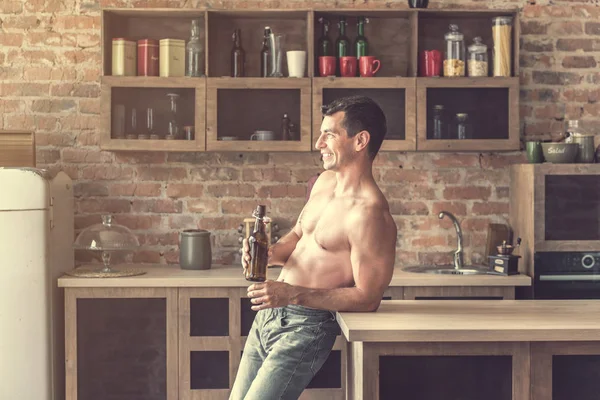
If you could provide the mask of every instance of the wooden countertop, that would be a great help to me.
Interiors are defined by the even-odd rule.
[[[432,300],[402,300],[400,301],[383,301],[377,312],[365,313],[339,312],[336,316],[347,341],[384,342],[487,342],[536,341],[600,341],[600,300],[474,300],[464,301]]]
[[[241,266],[214,265],[210,270],[183,270],[177,266],[139,265],[133,265],[128,267],[144,269],[147,273],[143,275],[119,278],[79,278],[65,275],[58,280],[58,287],[245,287],[249,286],[249,282],[243,279]],[[476,275],[454,276],[411,273],[404,272],[396,268],[390,286],[507,286],[531,286],[531,277],[524,275],[506,276]],[[267,275],[271,279],[276,279],[281,268],[270,268]]]

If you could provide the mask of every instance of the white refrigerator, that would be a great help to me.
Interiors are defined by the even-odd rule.
[[[57,287],[57,278],[75,265],[72,247],[74,232],[73,191],[71,179],[62,171],[52,176],[47,171],[33,168],[0,168],[0,400],[64,400],[64,373],[65,369],[64,348],[64,299],[63,290]]]

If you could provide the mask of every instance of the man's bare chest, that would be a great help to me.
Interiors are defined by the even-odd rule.
[[[348,206],[345,202],[338,200],[325,200],[311,201],[305,208],[301,218],[300,224],[303,235],[312,236],[317,244],[322,248],[326,250],[342,250],[348,248],[348,237],[347,226],[345,222],[349,213]]]

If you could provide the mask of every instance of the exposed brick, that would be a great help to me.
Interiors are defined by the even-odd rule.
[[[537,71],[533,71],[533,75],[532,75],[534,83],[552,85],[572,85],[581,83],[583,76],[578,74],[567,72]]]
[[[562,96],[563,100],[570,102],[587,103],[587,102],[594,103],[600,101],[600,89],[587,89],[569,88],[565,88],[562,92]]]
[[[556,45],[557,50],[562,51],[582,51],[587,52],[600,50],[600,39],[558,39]]]
[[[82,168],[82,178],[90,180],[130,180],[133,176],[133,169],[129,167],[125,167],[116,165],[90,165]]]
[[[3,14],[15,14],[22,13],[23,9],[23,6],[24,2],[19,0],[3,0],[1,1],[0,2],[0,11],[1,9]]]
[[[124,153],[119,153],[115,154],[115,158],[117,162],[131,164],[164,164],[166,159],[166,153],[160,152],[128,152]],[[80,108],[82,103],[85,100],[80,100]]]
[[[197,152],[191,153],[167,153],[167,163],[175,163],[196,164],[212,166],[214,167],[219,161],[219,155],[216,153],[207,153]]]
[[[543,35],[547,33],[548,25],[550,24],[535,20],[530,20],[528,21],[523,21],[521,24],[521,35]]]
[[[446,211],[450,212],[455,215],[467,215],[467,208],[465,203],[457,202],[434,202],[432,206],[432,215],[438,215],[442,211]]]
[[[253,211],[256,209],[256,205],[254,201],[241,200],[237,200],[231,199],[233,200],[223,200],[221,203],[221,209],[224,214],[234,214],[251,216]]]
[[[389,183],[394,182],[411,182],[424,183],[428,182],[428,171],[418,170],[392,169],[388,169],[383,173],[382,180]]]
[[[564,112],[557,104],[549,104],[538,107],[535,107],[534,116],[539,119],[544,119],[561,118]]]
[[[596,22],[586,22],[585,25],[585,33],[589,35],[600,35],[600,23]]]
[[[84,30],[99,29],[101,24],[100,16],[72,15],[57,15],[55,22],[55,28],[57,31],[76,30]]]
[[[243,181],[266,181],[287,183],[291,182],[291,169],[287,167],[278,166],[274,166],[266,167],[261,168],[244,168],[242,171],[242,175]]]
[[[391,214],[398,215],[429,215],[429,210],[426,204],[422,202],[396,201],[390,201],[390,210]]]
[[[466,186],[464,187],[449,187],[444,189],[443,194],[444,199],[449,200],[462,200],[477,199],[486,200],[490,197],[491,193],[491,189],[488,187]]]
[[[554,57],[544,53],[532,53],[528,54],[520,54],[520,67],[537,68],[547,68],[552,67],[555,63],[555,59]]]
[[[548,34],[555,37],[559,37],[567,35],[581,35],[583,32],[583,24],[579,21],[553,21],[548,28]]]
[[[31,108],[32,112],[51,113],[56,113],[64,111],[68,111],[74,109],[76,105],[75,101],[66,99],[61,100],[57,99],[55,100],[37,100],[33,101]]]
[[[39,166],[40,164],[44,165],[51,164],[55,163],[60,160],[60,150],[56,149],[45,149],[38,147],[36,149],[36,162]]]
[[[131,204],[129,200],[123,199],[118,199],[104,198],[100,199],[92,198],[81,198],[77,204],[77,208],[80,213],[127,213],[131,212]]]
[[[9,33],[3,32],[0,36],[0,45],[2,46],[11,47],[18,47],[22,46],[24,37],[25,36],[21,33]]]
[[[233,168],[225,167],[205,166],[207,167],[199,167],[190,169],[190,177],[195,180],[208,181],[229,181],[238,180],[240,174],[238,170]]]
[[[86,163],[90,164],[103,163],[108,163],[112,162],[113,158],[111,153],[107,152],[101,152],[93,150],[77,148],[65,148],[62,153],[63,162],[72,163]]]
[[[148,264],[160,264],[161,260],[161,255],[159,251],[149,250],[139,250],[134,253],[133,260],[135,263]]]
[[[430,182],[434,184],[458,184],[461,180],[461,175],[460,171],[454,170],[440,170],[436,171],[431,171]]]
[[[309,179],[317,174],[322,172],[321,168],[314,167],[305,169],[306,168],[301,168],[295,167],[291,172],[293,178],[295,178],[295,181],[299,183],[308,182]]]
[[[306,189],[306,185],[275,185],[271,186],[263,186],[258,188],[257,193],[258,198],[264,198],[293,197],[305,197],[307,188]]]
[[[530,38],[526,37],[521,40],[523,41],[522,46],[522,50],[528,52],[546,52],[553,51],[554,47],[554,40],[547,38]]]
[[[477,202],[473,204],[472,213],[476,215],[500,215],[504,214],[508,215],[509,209],[509,204],[506,202],[485,202],[483,203]]]
[[[523,89],[521,92],[521,99],[524,101],[530,101],[551,102],[555,102],[558,100],[561,93],[558,89]]]
[[[433,252],[435,253],[427,252],[419,252],[418,255],[419,264],[449,265],[451,265],[453,261],[453,257],[452,253],[448,252]]]
[[[232,230],[236,229],[242,222],[239,217],[231,216],[211,217],[207,217],[201,216],[198,223],[198,227],[202,229],[211,230]]]
[[[178,232],[170,232],[156,233],[145,233],[138,236],[139,241],[141,246],[171,246],[179,244],[179,236]]]
[[[90,114],[99,115],[100,113],[101,107],[100,109],[101,103],[100,105],[99,99],[80,99],[79,102],[79,112],[83,114]],[[152,153],[150,154],[154,154],[156,153]]]
[[[562,63],[563,67],[568,68],[591,68],[596,67],[597,64],[593,56],[565,56]]]
[[[2,27],[5,29],[24,29],[28,30],[39,26],[41,22],[41,19],[33,15],[19,15],[17,16],[3,16],[2,21]],[[0,2],[0,9],[2,9],[3,13],[7,14],[8,12],[5,7],[6,1],[4,3]],[[16,1],[13,3],[18,3],[22,5],[22,1]]]
[[[414,239],[411,241],[411,245],[419,248],[423,247],[428,248],[428,247],[447,246],[447,240],[445,236],[423,236]]]
[[[494,190],[496,190],[496,197],[499,199],[504,199],[509,197],[509,187],[498,187]]]
[[[207,195],[217,197],[253,197],[255,194],[255,190],[254,186],[247,184],[210,184],[205,186],[205,190]]]
[[[161,195],[162,191],[162,184],[158,183],[114,183],[109,186],[110,194],[111,196],[146,197],[157,197]]]
[[[75,182],[73,186],[74,194],[75,197],[89,197],[104,196],[108,196],[109,193],[108,188],[105,182]]]
[[[156,229],[160,228],[161,223],[162,219],[160,215],[142,215],[125,214],[121,215],[118,215],[115,219],[117,223],[125,226],[134,231]]]
[[[487,218],[465,218],[461,223],[461,227],[466,231],[482,231],[482,232],[486,231],[488,226],[491,221]]]
[[[187,176],[187,172],[185,168],[181,167],[147,167],[137,167],[137,172],[139,180],[158,181],[179,181],[185,179]]]
[[[202,197],[203,191],[204,188],[202,184],[168,184],[166,193],[168,197],[175,198],[180,198],[187,197],[198,198]]]
[[[500,155],[496,154],[484,154],[481,159],[481,164],[482,168],[505,168],[513,164],[517,164],[526,162],[526,158],[524,152],[523,153],[513,154]]]
[[[57,46],[61,45],[62,39],[62,35],[56,32],[40,31],[38,32],[30,32],[27,36],[27,40],[30,45],[35,46],[45,45],[48,46]]]
[[[451,167],[471,167],[476,166],[480,163],[477,154],[439,154],[437,159],[433,159],[433,164],[438,167],[446,168]]]
[[[146,200],[140,200],[134,199],[132,202],[132,212],[149,213],[182,213],[182,205],[181,201],[177,200],[166,199]]]
[[[219,204],[217,199],[207,198],[206,196],[202,199],[189,199],[185,202],[186,206],[188,212],[199,213],[217,213],[219,210]]]

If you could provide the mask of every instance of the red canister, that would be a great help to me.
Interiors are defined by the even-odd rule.
[[[159,45],[158,40],[150,39],[143,39],[137,41],[137,52],[138,50],[137,59],[137,76],[159,76]]]

